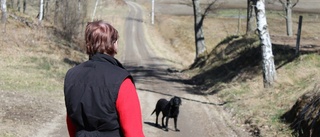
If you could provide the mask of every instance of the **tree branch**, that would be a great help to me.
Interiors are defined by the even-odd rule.
[[[294,3],[292,7],[295,7],[296,5],[299,1],[300,0],[297,0],[296,3]]]

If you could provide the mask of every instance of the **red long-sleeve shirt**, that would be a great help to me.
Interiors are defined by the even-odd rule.
[[[121,85],[119,90],[118,97],[116,101],[116,109],[117,109],[120,121],[121,130],[123,131],[125,137],[144,137],[142,126],[142,121],[140,104],[136,90],[136,89],[130,78],[126,78]],[[76,127],[72,122],[68,115],[67,116],[66,120],[69,134],[70,137],[74,137],[76,132]]]

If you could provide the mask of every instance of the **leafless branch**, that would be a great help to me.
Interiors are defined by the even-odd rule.
[[[209,4],[205,9],[204,14],[205,15],[206,15],[215,8],[214,7],[214,6],[217,1],[218,0],[215,0],[210,3]]]
[[[300,0],[297,0],[296,3],[294,3],[292,7],[295,7],[296,5],[299,1]]]

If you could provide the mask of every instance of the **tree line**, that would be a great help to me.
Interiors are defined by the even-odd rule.
[[[33,14],[31,9],[36,9],[37,13],[36,17],[34,17],[38,19],[38,26],[45,20],[54,24],[59,33],[67,40],[71,40],[72,38],[77,37],[80,33],[80,29],[87,17],[88,5],[89,0],[1,0],[1,9],[2,13],[1,18],[1,22],[5,25],[8,17],[8,10],[15,12],[21,12],[24,14]]]

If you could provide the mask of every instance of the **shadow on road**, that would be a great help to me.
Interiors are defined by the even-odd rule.
[[[158,129],[162,129],[163,130],[161,126],[159,125],[154,124],[156,123],[148,122],[144,122],[144,124],[154,127]],[[168,130],[172,131],[176,131],[175,130],[168,127]],[[167,132],[167,131],[166,130],[166,132]]]
[[[181,97],[179,98],[186,100],[195,102],[204,104],[213,105],[221,106],[225,104],[226,104],[226,102],[220,103],[216,103],[201,101],[197,100],[183,97],[178,96]],[[148,89],[144,89],[138,88],[138,90],[143,91],[154,93],[160,94],[163,95],[170,96],[171,97],[175,95],[160,92],[154,91]]]

